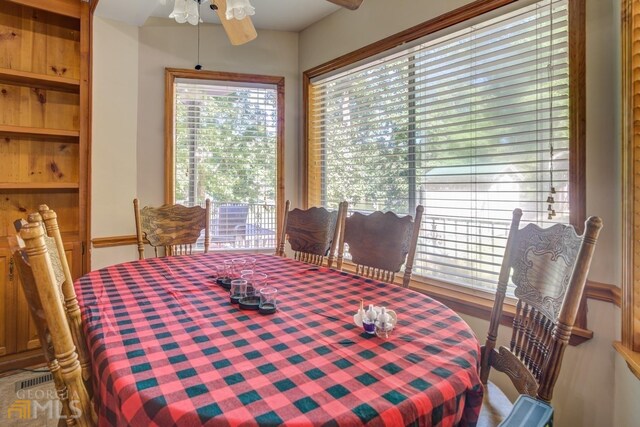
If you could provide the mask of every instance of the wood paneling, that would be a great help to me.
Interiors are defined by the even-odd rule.
[[[137,239],[136,235],[129,235],[125,236],[116,236],[97,238],[92,239],[92,243],[94,248],[103,248],[123,246],[132,245],[137,245]]]
[[[13,300],[9,298],[10,290],[10,286],[0,286],[0,319],[3,323],[0,323],[0,356],[3,356],[12,352],[12,350],[9,338],[10,334],[9,328],[11,327],[12,319],[9,315],[13,313],[9,312]],[[11,263],[11,253],[7,250],[0,250],[0,279],[1,281],[8,284],[13,282],[13,266]]]
[[[6,125],[26,127],[35,127],[77,131],[79,127],[79,94],[16,85],[0,84],[0,125]]]
[[[79,18],[81,14],[81,9],[79,1],[75,0],[49,0],[45,1],[41,0],[5,0],[13,3],[27,6],[46,11],[55,10],[58,14],[75,18]],[[98,1],[94,0],[92,1],[97,5]]]
[[[0,240],[6,244],[7,226],[13,225],[13,221],[19,218],[25,218],[27,214],[38,210],[39,205],[46,201],[50,208],[56,211],[58,215],[60,227],[63,233],[67,233],[70,237],[78,234],[79,228],[80,214],[78,210],[78,195],[77,191],[71,190],[64,190],[52,192],[47,192],[35,190],[28,192],[5,192],[1,193],[0,202],[0,224],[2,224],[2,229],[0,229]]]
[[[12,182],[18,185],[32,183],[78,183],[79,176],[78,151],[78,145],[64,142],[51,142],[26,139],[6,138],[0,140],[0,158],[12,160],[4,163],[0,171],[0,182]]]
[[[11,3],[4,1],[0,15],[0,68],[4,68],[41,74],[76,79],[80,79],[80,29],[78,20],[68,17]]]

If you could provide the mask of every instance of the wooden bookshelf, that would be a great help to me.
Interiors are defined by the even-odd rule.
[[[75,279],[87,271],[88,259],[85,249],[88,237],[90,105],[90,3],[80,0],[0,0],[0,155],[2,159],[0,170],[0,372],[34,364],[34,351],[41,353],[36,330],[22,293],[22,289],[7,243],[7,234],[12,233],[14,221],[38,210],[39,204],[46,204],[57,213],[66,254]]]

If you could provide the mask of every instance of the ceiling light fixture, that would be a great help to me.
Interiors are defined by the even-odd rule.
[[[173,18],[179,23],[188,23],[195,26],[202,22],[200,15],[200,4],[210,2],[210,8],[216,12],[227,35],[230,41],[234,45],[241,45],[257,38],[257,33],[250,16],[255,15],[255,9],[251,4],[249,0],[174,0],[174,8],[168,18]],[[363,0],[326,0],[351,10],[355,10],[362,4]],[[159,0],[162,4],[166,4],[167,0]]]
[[[174,9],[168,18],[173,18],[179,23],[188,23],[192,25],[197,25],[201,21],[199,14],[199,5],[209,0],[175,0]],[[255,15],[255,9],[251,4],[249,0],[227,0],[225,15],[226,19],[230,20],[234,19],[241,20],[248,16]],[[217,6],[213,1],[210,8],[217,11]]]
[[[185,23],[187,22],[192,25],[197,25],[201,20],[199,16],[199,7],[200,1],[196,0],[175,0],[173,12],[169,16],[169,18],[174,18],[176,22],[181,23]]]
[[[227,20],[235,19],[240,20],[244,19],[246,16],[250,16],[255,14],[255,8],[250,4],[249,0],[227,0],[227,9],[225,15]]]

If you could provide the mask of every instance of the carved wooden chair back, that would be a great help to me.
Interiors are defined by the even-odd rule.
[[[54,386],[61,403],[62,409],[62,414],[68,418],[71,413],[68,400],[67,389],[63,379],[59,364],[56,358],[49,330],[46,321],[41,301],[37,289],[34,276],[27,259],[26,253],[24,249],[24,243],[18,235],[8,235],[9,246],[15,267],[21,280],[24,295],[32,318],[34,322],[41,346],[43,350],[45,360],[54,380]],[[24,221],[17,224],[18,230],[28,222]]]
[[[405,265],[402,283],[403,287],[407,288],[410,282],[424,207],[418,204],[414,219],[410,216],[399,217],[393,212],[384,213],[377,211],[367,216],[355,211],[350,217],[345,219],[344,230],[341,240],[338,245],[338,269],[342,268],[343,261],[344,243],[348,244],[352,262],[356,265],[356,274],[389,283],[394,283],[396,273]]]
[[[578,236],[572,226],[560,224],[544,229],[532,223],[519,230],[522,211],[517,208],[514,212],[498,282],[498,286],[486,343],[482,348],[481,379],[486,385],[491,367],[507,374],[519,393],[532,396],[547,402],[551,400],[553,389],[558,376],[565,348],[569,341],[578,311],[596,242],[602,225],[601,218],[591,217],[586,221],[584,235]],[[495,349],[497,334],[509,280],[514,284],[517,303],[512,335],[509,346]]]
[[[306,210],[296,209],[290,210],[290,201],[286,200],[282,231],[277,248],[276,255],[285,257],[285,241],[288,241],[294,254],[294,258],[301,261],[321,266],[327,259],[327,266],[331,268],[335,260],[335,251],[339,240],[340,226],[340,219],[346,215],[347,202],[340,203],[338,211],[330,211],[321,207],[312,207]]]
[[[154,207],[146,206],[140,210],[138,199],[134,199],[134,208],[139,259],[144,259],[144,246],[146,242],[153,247],[157,258],[159,248],[163,248],[166,256],[192,254],[194,246],[204,229],[205,233],[204,242],[204,253],[208,252],[210,243],[210,225],[211,207],[210,200],[206,199],[205,208],[199,206],[187,207],[178,204],[172,205],[164,205],[160,207]]]
[[[91,426],[96,425],[97,418],[91,403],[92,390],[91,377],[91,368],[81,323],[77,301],[68,270],[68,264],[65,272],[66,257],[58,249],[59,229],[56,237],[47,237],[40,213],[30,214],[26,222],[16,222],[20,234],[9,239],[13,258],[19,274],[26,299],[37,329],[45,357],[52,374],[57,392],[61,399],[63,414],[67,416],[68,425]],[[55,219],[55,213],[43,205],[40,210],[57,226]],[[84,351],[85,361],[78,356],[78,351]],[[70,287],[72,295],[68,292]],[[72,399],[74,404],[70,405]]]

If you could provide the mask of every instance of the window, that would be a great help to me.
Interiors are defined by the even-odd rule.
[[[640,134],[637,124],[637,118],[640,111],[640,65],[636,59],[640,53],[640,3],[629,0],[622,0],[622,63],[623,77],[622,81],[623,117],[623,274],[622,301],[622,321],[621,342],[615,344],[616,348],[624,358],[635,375],[640,379],[640,276],[636,267],[640,261],[640,236],[637,228],[640,223],[640,168],[638,164],[638,154],[640,147]]]
[[[278,193],[283,176],[278,165],[282,164],[282,123],[283,79],[266,77],[184,70],[167,70],[168,93],[172,101],[166,114],[172,129],[167,140],[168,152],[166,198],[168,203],[179,203],[187,206],[202,205],[208,197],[212,203],[211,234],[211,249],[274,249],[276,242],[279,206],[283,197]]]
[[[548,226],[550,222],[582,223],[584,215],[580,202],[583,183],[569,179],[580,158],[570,105],[571,83],[569,61],[569,0],[543,0],[474,24],[460,30],[430,34],[406,47],[400,45],[408,40],[398,39],[397,48],[364,61],[340,67],[322,66],[307,72],[307,203],[335,208],[341,200],[349,201],[351,211],[391,210],[399,214],[414,214],[417,203],[426,207],[414,267],[414,275],[482,291],[492,291],[495,287],[513,210],[516,206],[524,210],[523,221]],[[556,214],[549,219],[549,208]]]

